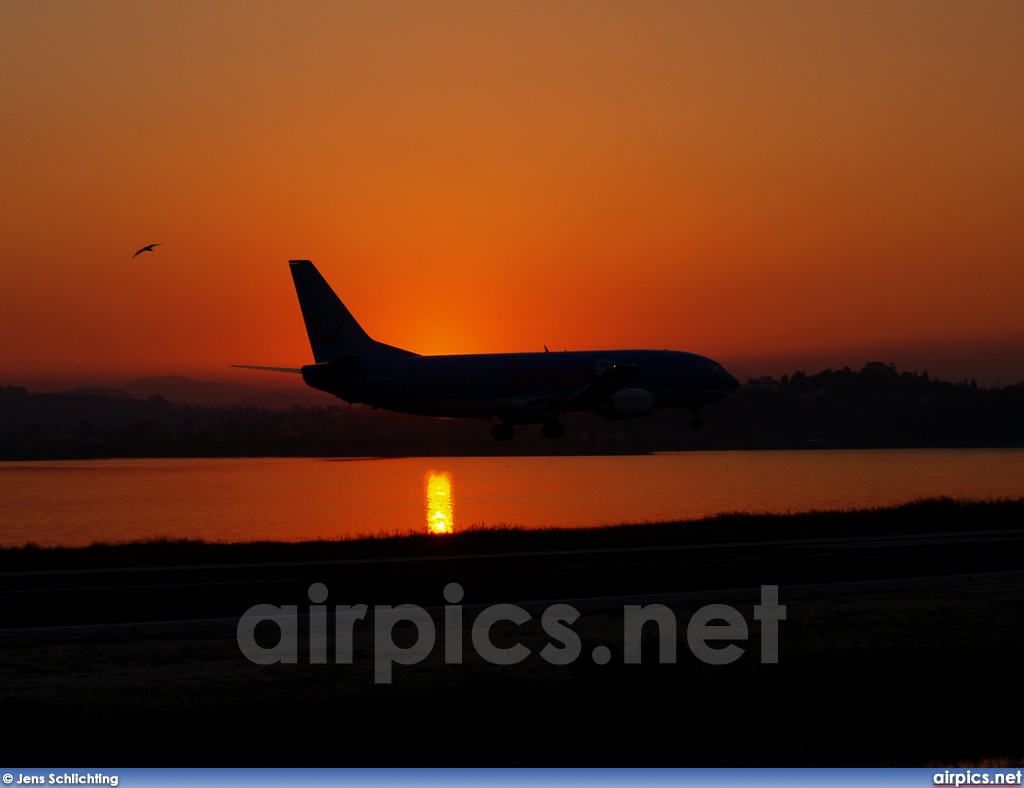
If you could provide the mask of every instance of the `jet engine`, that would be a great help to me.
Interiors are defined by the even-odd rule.
[[[599,415],[608,420],[619,420],[645,416],[651,413],[654,407],[653,397],[648,391],[641,389],[622,389],[611,395],[601,408],[597,411]]]

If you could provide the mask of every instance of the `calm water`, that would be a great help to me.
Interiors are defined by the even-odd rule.
[[[165,536],[221,541],[334,539],[344,535],[461,530],[475,525],[580,526],[692,518],[729,511],[780,512],[887,505],[940,495],[977,499],[1024,496],[1024,450],[883,450],[678,453],[636,457],[424,458],[349,460],[301,459],[129,460],[0,464],[0,544],[86,545],[95,541],[117,542]]]

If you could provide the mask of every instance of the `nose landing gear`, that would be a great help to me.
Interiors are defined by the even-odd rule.
[[[690,409],[691,415],[690,426],[695,429],[699,428],[703,426],[703,420],[698,414],[698,408],[694,407]]]

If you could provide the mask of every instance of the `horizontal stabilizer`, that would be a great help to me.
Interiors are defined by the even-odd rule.
[[[267,366],[245,365],[232,364],[231,366],[237,368],[251,369],[265,371],[269,371],[291,373],[297,373],[301,374],[301,368],[291,368]]]

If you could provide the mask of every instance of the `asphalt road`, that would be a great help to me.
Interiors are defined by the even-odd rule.
[[[298,604],[300,613],[311,604],[306,590],[315,582],[328,587],[327,605],[444,605],[443,588],[454,581],[464,588],[463,604],[525,603],[643,596],[652,597],[693,592],[756,587],[764,585],[792,586],[967,576],[1024,570],[1024,530],[983,533],[766,541],[694,546],[650,547],[405,558],[48,571],[0,573],[0,632],[54,627],[237,618],[255,604]]]

